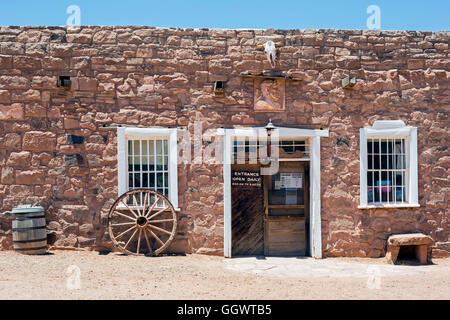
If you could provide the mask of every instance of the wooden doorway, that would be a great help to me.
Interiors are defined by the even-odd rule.
[[[264,177],[265,222],[264,251],[265,255],[270,256],[304,256],[309,254],[309,169],[308,163],[297,161],[279,162],[279,170],[276,174]]]
[[[231,178],[232,180],[231,184],[232,214],[232,256],[264,255],[264,191],[260,174],[260,165],[242,164],[236,164],[232,166]]]
[[[310,254],[309,245],[309,162],[293,161],[281,161],[279,165],[279,170],[276,175],[260,176],[260,164],[235,164],[231,166],[232,234],[232,256],[252,255],[281,256],[304,256]]]

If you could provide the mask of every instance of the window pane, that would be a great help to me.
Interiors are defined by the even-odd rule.
[[[133,171],[133,165],[132,163],[133,159],[130,155],[128,158],[128,171]]]
[[[155,145],[154,140],[150,140],[149,143],[149,153],[150,155],[154,155],[155,149]]]
[[[388,169],[388,165],[387,161],[388,157],[387,155],[382,155],[381,158],[381,169]]]
[[[155,187],[155,175],[154,173],[150,173],[150,188],[154,189]]]
[[[373,157],[374,156],[370,155],[368,157],[368,169],[373,169]]]
[[[396,201],[398,202],[402,202],[404,201],[404,197],[403,192],[404,188],[402,187],[396,187]]]
[[[146,155],[147,157],[148,151],[148,140],[142,140],[142,155]]]
[[[162,140],[156,140],[156,154],[158,155],[162,155]]]
[[[393,140],[388,140],[388,153],[392,153],[393,151]]]
[[[157,187],[159,188],[163,187],[163,173],[159,173],[158,171],[157,176]]]
[[[405,155],[396,155],[395,158],[395,169],[405,169]]]
[[[143,173],[142,176],[142,187],[144,188],[148,188],[149,185],[148,184],[149,174],[147,173]]]
[[[368,152],[369,154],[373,152],[372,146],[373,146],[372,140],[370,139],[369,138],[367,145]]]
[[[388,202],[392,202],[393,200],[393,187],[392,189],[393,183],[393,173],[394,172],[390,171],[388,172],[387,187]]]
[[[374,156],[374,169],[380,169],[380,157],[382,157],[378,154],[377,154],[375,155]]]
[[[369,187],[368,190],[368,202],[370,203],[374,201],[373,196],[373,187]]]
[[[142,156],[142,171],[147,171],[149,170],[148,163],[148,157],[146,156]]]
[[[168,156],[165,156],[164,159],[164,165],[163,170],[167,171],[168,169]]]
[[[163,169],[163,157],[161,156],[157,156],[157,161],[156,165],[157,163],[156,170],[158,171],[162,171]]]
[[[381,153],[382,153],[386,154],[387,152],[387,142],[386,140],[382,140],[381,143]]]
[[[133,175],[134,174],[130,173],[128,179],[129,177],[129,184],[128,186],[130,189],[133,188]]]
[[[140,140],[136,140],[132,141],[134,142],[134,147],[133,154],[135,155],[139,155],[140,153]]]
[[[403,172],[397,172],[399,171],[395,172],[395,185],[398,186],[403,186]]]
[[[164,155],[168,155],[168,140],[164,140]]]
[[[367,175],[367,184],[369,187],[373,186],[373,172],[368,172]]]
[[[167,188],[169,186],[168,181],[168,173],[164,173],[164,186]]]
[[[403,149],[402,143],[402,139],[396,139],[395,142],[395,152],[396,154],[400,154],[404,152]]]
[[[141,187],[141,182],[140,173],[135,173],[134,176],[134,185],[133,187],[137,188]]]
[[[154,171],[155,169],[155,156],[153,155],[151,155],[149,159],[149,169],[150,171]]]
[[[379,141],[378,139],[374,139],[373,141],[374,153],[378,153],[380,152],[379,145]]]
[[[394,169],[393,166],[393,157],[392,155],[388,155],[388,168],[390,169]]]
[[[134,170],[132,170],[136,172],[141,170],[140,161],[140,157],[138,156],[134,156],[133,158]]]

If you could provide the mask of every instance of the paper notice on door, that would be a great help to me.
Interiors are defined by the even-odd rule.
[[[301,188],[303,187],[302,180],[302,173],[280,173],[280,188]]]
[[[275,180],[274,183],[274,189],[276,190],[280,190],[281,188],[281,181],[279,180]]]

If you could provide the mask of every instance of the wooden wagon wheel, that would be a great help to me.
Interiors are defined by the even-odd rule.
[[[108,226],[109,234],[114,245],[122,252],[126,254],[139,255],[157,255],[164,251],[171,243],[175,235],[177,227],[177,215],[175,210],[169,200],[163,195],[151,189],[133,189],[120,196],[114,203],[110,210],[108,217]]]

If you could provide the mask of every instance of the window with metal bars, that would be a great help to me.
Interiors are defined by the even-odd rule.
[[[129,139],[128,142],[127,154],[128,180],[128,189],[145,188],[150,188],[167,196],[169,195],[168,160],[168,139],[156,138],[147,138],[145,139]]]
[[[389,204],[402,204],[408,201],[406,196],[407,192],[407,173],[405,143],[405,139],[399,138],[395,138],[391,139],[387,138],[372,138],[368,137],[367,142],[367,201],[369,205],[378,203]]]

